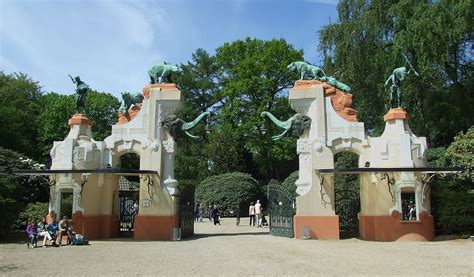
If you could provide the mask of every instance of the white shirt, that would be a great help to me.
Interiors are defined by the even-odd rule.
[[[259,203],[255,204],[255,214],[261,214],[262,213],[261,210],[261,205],[262,204]]]
[[[255,215],[255,205],[254,207],[253,205],[249,207],[249,215]]]

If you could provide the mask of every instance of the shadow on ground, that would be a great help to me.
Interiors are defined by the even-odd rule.
[[[249,235],[253,236],[257,235],[258,236],[267,236],[270,234],[267,232],[247,232],[243,233],[198,233],[191,237],[184,238],[181,240],[193,240],[205,238],[210,237],[222,237],[241,236],[245,236]]]

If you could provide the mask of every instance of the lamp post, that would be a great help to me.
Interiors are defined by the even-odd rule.
[[[267,131],[268,131],[266,127],[265,120],[261,125],[259,129],[259,130],[262,135],[266,135]]]

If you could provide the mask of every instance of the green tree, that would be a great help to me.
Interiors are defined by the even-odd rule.
[[[0,236],[11,229],[18,226],[16,220],[21,212],[25,209],[28,203],[37,202],[43,202],[48,201],[49,193],[49,187],[42,179],[31,179],[27,176],[18,176],[13,174],[12,171],[18,169],[23,169],[37,167],[37,163],[21,154],[11,150],[0,147],[0,219]]]
[[[187,121],[204,111],[211,111],[213,115],[211,121],[212,133],[203,141],[180,139],[176,161],[177,175],[179,179],[192,179],[197,177],[199,181],[210,174],[217,174],[236,171],[246,172],[265,183],[272,178],[283,180],[297,167],[297,157],[295,153],[295,139],[289,138],[273,143],[268,136],[263,136],[259,129],[264,120],[259,116],[262,111],[267,110],[282,118],[288,118],[294,113],[288,105],[287,92],[297,78],[296,73],[287,70],[287,65],[293,61],[302,59],[303,52],[296,50],[282,39],[267,41],[248,38],[224,44],[216,50],[216,56],[211,56],[200,48],[193,55],[193,60],[182,66],[184,72],[179,81],[179,87],[186,95],[186,105],[179,115]],[[192,131],[196,134],[203,133],[204,123]],[[276,132],[275,127],[269,126],[269,133]]]
[[[474,231],[474,218],[471,216],[474,212],[474,179],[472,174],[474,165],[474,127],[472,127],[465,133],[461,133],[455,137],[454,142],[445,150],[444,148],[430,149],[429,156],[431,165],[442,166],[462,166],[465,170],[463,173],[435,179],[431,184],[431,198],[432,212],[436,220],[436,228],[439,233],[454,233],[469,234]]]
[[[187,121],[191,121],[201,113],[207,111],[211,111],[215,109],[219,98],[219,86],[217,78],[218,70],[214,56],[210,56],[204,49],[198,49],[192,56],[192,60],[186,64],[182,64],[183,74],[179,77],[178,82],[179,87],[185,96],[185,104],[182,110],[180,111],[179,116]],[[176,176],[181,182],[197,184],[209,175],[206,151],[204,146],[209,142],[206,140],[198,140],[185,137],[180,139],[176,157]],[[204,124],[198,124],[192,131],[193,134],[204,136]]]
[[[27,154],[34,158],[39,158],[41,154],[37,146],[37,141],[39,121],[38,117],[41,111],[40,100],[42,96],[42,92],[38,82],[34,81],[27,75],[23,73],[18,73],[6,74],[0,70],[0,147],[11,149],[21,153]]]
[[[242,212],[241,216],[247,216],[247,208],[250,202],[258,198],[259,184],[251,175],[234,171],[233,173],[227,173],[208,177],[199,184],[196,189],[196,201],[203,203],[213,203],[217,205],[222,215],[229,215],[231,211],[235,210],[236,206],[239,204]]]
[[[120,106],[120,101],[116,97],[109,93],[103,92],[92,91],[88,93],[88,98],[87,102],[88,106],[88,113],[87,115],[94,123],[92,127],[92,134],[95,140],[103,140],[111,134],[112,129],[112,125],[117,123],[118,114],[118,110]]]
[[[460,166],[464,168],[464,172],[458,177],[464,180],[469,181],[474,184],[474,125],[465,133],[461,133],[454,138],[454,142],[449,146],[447,150],[447,154],[451,161],[454,166]]]
[[[220,106],[216,113],[215,120],[221,127],[211,136],[208,151],[209,157],[216,169],[225,161],[228,165],[219,167],[222,173],[228,170],[242,170],[250,173],[264,183],[273,178],[281,180],[290,174],[294,169],[290,164],[296,164],[296,155],[284,155],[288,152],[294,153],[295,143],[291,144],[288,151],[273,148],[273,142],[259,132],[259,128],[263,122],[260,113],[265,110],[271,111],[279,117],[289,117],[293,113],[290,109],[286,98],[288,89],[297,78],[294,72],[288,71],[286,67],[291,62],[302,59],[303,52],[296,50],[283,39],[266,41],[257,39],[247,38],[224,44],[216,50],[216,61],[220,71],[218,78],[221,88],[220,93]],[[289,146],[283,142],[277,142],[278,147]]]
[[[43,107],[39,117],[42,124],[38,127],[39,133],[39,139],[41,151],[43,155],[43,160],[48,160],[49,156],[49,152],[53,145],[53,141],[62,141],[67,135],[70,128],[67,121],[76,113],[75,100],[74,95],[62,95],[51,92],[42,97],[41,102]],[[88,113],[87,115],[94,123],[91,128],[93,137],[97,140],[102,140],[111,134],[111,125],[115,124],[117,120],[118,109],[120,105],[119,100],[111,94],[92,91],[88,93]]]
[[[410,58],[420,76],[409,75],[402,85],[404,101],[403,107],[411,114],[410,126],[416,134],[428,137],[431,146],[447,146],[457,132],[465,130],[474,123],[474,117],[468,115],[474,102],[473,87],[473,63],[471,50],[473,43],[473,2],[444,0],[436,1],[413,1],[409,0],[385,1],[341,0],[338,6],[339,22],[327,26],[320,31],[320,49],[324,56],[324,66],[327,73],[332,74],[353,88],[355,106],[359,112],[359,119],[365,122],[372,134],[381,134],[384,124],[382,117],[388,109],[388,88],[384,88],[384,82],[394,69],[404,64],[403,53]]]
[[[40,120],[42,123],[38,130],[39,134],[38,138],[43,160],[48,162],[51,149],[54,141],[60,141],[64,140],[69,131],[68,119],[76,112],[75,101],[74,95],[62,95],[52,92],[44,95],[41,100],[42,106],[41,114],[39,116]]]

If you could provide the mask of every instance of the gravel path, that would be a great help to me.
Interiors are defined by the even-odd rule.
[[[467,240],[457,240],[438,242],[370,242],[352,239],[338,241],[298,240],[272,236],[268,235],[268,228],[258,228],[246,226],[236,227],[234,219],[224,219],[221,226],[214,226],[208,222],[195,224],[196,237],[177,242],[138,242],[130,240],[114,240],[92,241],[89,246],[67,246],[59,248],[49,248],[27,249],[25,244],[0,244],[0,276],[77,275],[89,276],[108,275],[212,276],[246,276],[251,275],[290,276],[384,276],[388,275],[409,276],[474,276],[474,242]],[[241,221],[247,223],[248,218]]]

